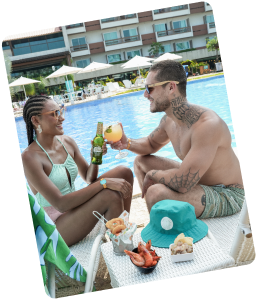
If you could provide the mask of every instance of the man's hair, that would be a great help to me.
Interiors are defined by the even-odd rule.
[[[25,105],[23,109],[23,118],[26,124],[27,137],[28,141],[28,145],[30,145],[33,141],[34,131],[34,129],[33,125],[31,121],[31,117],[36,115],[40,114],[45,105],[46,101],[51,100],[51,98],[47,96],[40,95],[36,95],[31,97],[27,100]]]
[[[157,72],[155,78],[158,82],[167,81],[171,80],[172,81],[179,81],[179,84],[177,84],[178,89],[180,93],[183,97],[186,97],[186,90],[187,78],[186,73],[182,65],[179,63],[175,61],[171,60],[164,60],[154,64],[150,69],[149,72]],[[166,84],[162,86],[165,88]]]

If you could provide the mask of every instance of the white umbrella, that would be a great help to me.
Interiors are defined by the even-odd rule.
[[[78,73],[79,74],[90,72],[92,72],[108,68],[113,67],[113,65],[109,64],[94,62],[92,62]]]
[[[147,66],[151,66],[152,64],[148,61],[152,61],[155,59],[151,58],[143,57],[135,55],[134,57],[124,64],[121,66],[125,69],[128,68],[132,68],[137,67],[138,69],[139,74],[140,76],[140,72],[139,68],[142,67]]]
[[[68,81],[67,75],[72,74],[78,73],[82,68],[73,67],[64,65],[56,71],[54,72],[50,75],[46,77],[47,79],[59,77],[64,76],[66,76],[67,83]],[[73,99],[72,95],[71,96],[71,102],[73,105]],[[68,93],[71,94],[73,93],[71,93],[68,89]]]
[[[182,58],[183,57],[175,54],[167,53],[166,53],[162,55],[161,56],[154,60],[154,62],[158,62],[164,60],[174,60]]]
[[[66,76],[66,80],[68,81],[67,75],[72,74],[78,73],[78,72],[83,69],[82,68],[72,67],[63,65],[63,66],[56,71],[54,72],[50,75],[46,77],[47,79],[59,77],[64,76]]]
[[[24,86],[24,85],[28,85],[28,84],[40,82],[40,81],[32,79],[26,78],[21,76],[21,77],[16,80],[10,84],[9,83],[9,87],[19,86],[23,86],[24,91],[25,95],[25,101],[26,99],[26,92]]]

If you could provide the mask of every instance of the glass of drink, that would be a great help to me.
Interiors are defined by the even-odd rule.
[[[110,142],[111,141],[115,143],[119,141],[122,137],[122,128],[118,122],[113,122],[107,125],[104,125],[104,138],[108,141]],[[121,159],[127,156],[129,154],[126,152],[121,152],[119,149],[119,154],[118,154],[114,157],[117,159]]]

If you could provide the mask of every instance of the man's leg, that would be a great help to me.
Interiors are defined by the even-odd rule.
[[[162,184],[155,184],[148,188],[147,192],[145,196],[146,201],[149,212],[151,211],[152,206],[156,203],[160,201],[169,199],[174,200],[187,202],[192,205],[193,205],[195,209],[195,213],[197,218],[202,214],[205,208],[206,202],[206,198],[205,193],[203,189],[200,185],[196,185],[192,190],[184,194],[180,193],[179,193],[170,189],[166,186]]]
[[[135,158],[134,165],[134,171],[139,183],[139,185],[142,191],[142,189],[143,181],[147,172],[151,170],[166,170],[175,168],[179,169],[181,164],[179,162],[166,158],[153,155],[140,156],[140,155]]]

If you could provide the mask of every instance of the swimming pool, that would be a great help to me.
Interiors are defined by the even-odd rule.
[[[149,101],[143,97],[143,91],[137,92],[76,105],[67,107],[66,117],[63,127],[66,135],[71,136],[77,143],[82,154],[89,163],[90,157],[91,141],[96,134],[97,122],[101,120],[104,124],[114,121],[121,121],[127,136],[135,139],[146,136],[154,129],[158,126],[160,120],[164,113],[150,113],[149,108]],[[187,98],[189,102],[207,107],[215,111],[227,124],[231,133],[232,139],[232,147],[236,147],[235,138],[230,111],[227,94],[224,76],[213,77],[196,81],[190,81],[187,85]],[[103,163],[99,169],[99,175],[118,165],[124,165],[128,167],[133,171],[133,164],[136,154],[129,152],[128,156],[121,160],[116,160],[115,155],[119,152],[109,148],[107,155],[104,156]],[[26,126],[21,116],[15,119],[16,123],[21,153],[27,146],[27,139]],[[170,158],[179,161],[170,143],[169,144],[156,153],[157,155]],[[75,182],[76,189],[84,188],[87,184],[78,176]]]

